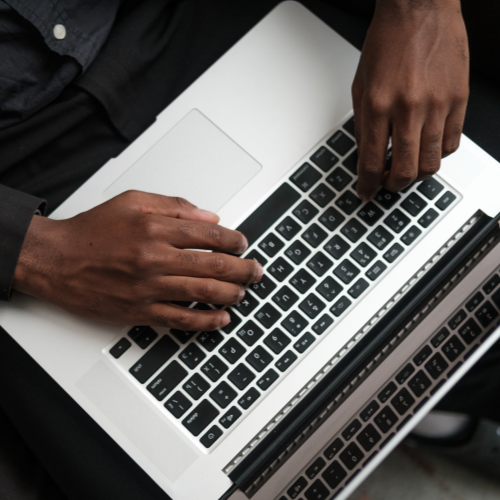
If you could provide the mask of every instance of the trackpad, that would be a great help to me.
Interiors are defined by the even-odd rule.
[[[150,149],[112,184],[105,191],[106,199],[130,189],[185,198],[201,208],[217,212],[244,186],[262,169],[261,165],[200,112],[193,110],[168,132]]]

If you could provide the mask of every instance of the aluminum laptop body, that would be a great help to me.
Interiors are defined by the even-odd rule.
[[[71,217],[131,188],[186,198],[203,208],[217,211],[224,226],[244,229],[252,244],[247,253],[254,251],[266,259],[265,273],[275,290],[267,297],[264,288],[250,289],[248,301],[234,308],[232,329],[207,336],[185,332],[106,325],[78,318],[22,294],[15,294],[11,302],[0,305],[0,325],[61,385],[173,500],[236,498],[303,498],[326,498],[323,490],[313,491],[314,481],[302,472],[363,408],[400,365],[415,354],[447,317],[445,312],[469,293],[457,285],[481,286],[493,269],[491,261],[500,202],[495,186],[500,185],[499,164],[464,136],[459,151],[444,161],[435,185],[415,185],[405,193],[355,208],[350,87],[360,53],[297,2],[287,1],[278,6],[157,117],[157,121],[118,157],[111,160],[50,216],[59,219]],[[328,486],[328,497],[350,482],[340,495],[346,495],[433,403],[430,399],[354,481],[345,475],[337,489]],[[499,334],[495,331],[432,397],[436,399],[467,370]],[[352,371],[374,354],[381,348],[388,358],[381,371],[366,371],[353,383]],[[430,310],[444,313],[430,316],[423,335],[424,319],[417,321],[395,340],[387,336],[399,334],[414,315]],[[160,347],[170,355],[146,376],[144,370]],[[170,378],[160,376],[173,366],[184,378],[168,393]],[[445,307],[424,307],[431,291],[451,303]],[[223,383],[234,399],[226,407],[213,391]],[[310,291],[300,291],[299,271],[315,280]],[[213,413],[211,422],[197,429],[200,414],[208,408]],[[474,271],[453,277],[479,250],[487,246],[467,268]],[[350,245],[347,253],[336,257],[338,238]],[[302,476],[307,484],[295,494],[287,492]],[[434,388],[414,398],[416,407]],[[225,368],[215,375],[215,357]],[[309,254],[300,262],[296,249]],[[339,399],[332,407],[327,394]]]

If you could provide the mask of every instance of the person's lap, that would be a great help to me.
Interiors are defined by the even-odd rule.
[[[3,496],[17,498],[57,499],[59,494],[55,483],[70,499],[163,499],[168,498],[129,458],[4,331],[0,331],[0,409],[3,413],[0,440],[9,433],[7,448],[22,439],[31,450],[16,457],[0,455],[0,477],[5,467],[20,471],[29,459],[34,463],[33,453],[41,465],[32,466],[31,485],[35,485],[31,494],[18,481],[0,482],[0,496],[3,488],[10,488]],[[50,209],[54,209],[103,164],[126,147],[130,141],[118,132],[98,100],[73,84],[51,105],[20,126],[0,132],[0,155],[3,159],[0,182],[48,199]],[[276,4],[276,0],[239,2],[219,1],[208,2],[210,9],[202,2],[179,2],[191,5],[187,12],[191,13],[186,25],[196,29],[197,36],[188,36],[182,30],[171,40],[172,44],[180,43],[172,52],[163,100],[158,102],[158,112],[194,80]],[[471,100],[465,131],[474,140],[500,160],[500,142],[496,131],[500,130],[500,89],[478,78],[473,80]],[[352,1],[338,0],[340,6],[362,14],[357,18],[314,0],[303,2],[360,48],[368,23],[371,2],[362,2],[357,7]],[[482,367],[478,366],[473,377],[464,380],[460,391],[456,391],[440,406],[458,411],[469,411],[478,380],[482,380]],[[485,399],[500,385],[496,369],[499,347],[483,362],[487,368],[489,387],[482,383]],[[30,484],[30,478],[22,476],[23,485]],[[179,56],[179,52],[189,58],[189,65]],[[484,407],[481,411],[491,411],[491,407]],[[44,476],[44,470],[54,481]]]

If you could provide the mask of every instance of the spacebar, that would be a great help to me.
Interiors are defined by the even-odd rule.
[[[166,362],[172,357],[179,348],[179,346],[167,335],[161,338],[153,347],[136,362],[129,371],[139,382],[144,383]]]
[[[250,246],[257,240],[302,196],[288,184],[284,183],[236,229],[245,235],[248,240]]]

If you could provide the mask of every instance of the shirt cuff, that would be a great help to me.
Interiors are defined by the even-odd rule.
[[[34,214],[37,213],[44,216],[46,208],[46,204],[45,200],[15,190],[2,185],[0,185],[0,300],[9,300],[11,295],[11,289],[15,271],[25,237]]]

